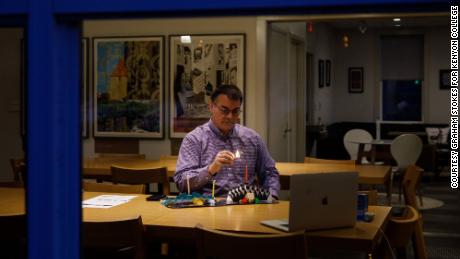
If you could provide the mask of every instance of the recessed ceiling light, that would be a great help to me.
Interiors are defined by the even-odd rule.
[[[180,37],[182,45],[183,44],[190,44],[191,42],[191,36],[187,35],[183,36]]]
[[[395,22],[399,22],[402,20],[399,18],[393,18],[393,21]]]

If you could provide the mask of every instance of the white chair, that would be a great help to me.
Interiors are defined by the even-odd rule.
[[[397,164],[397,168],[393,169],[392,179],[396,173],[403,174],[409,165],[415,165],[422,151],[423,144],[421,139],[417,135],[413,134],[404,134],[395,138],[392,142],[390,147],[390,151],[392,156],[395,160]],[[399,199],[401,199],[401,182],[403,177],[400,177],[399,182]]]
[[[352,129],[347,132],[344,136],[343,141],[345,148],[347,151],[349,155],[351,160],[357,160],[359,147],[359,144],[355,143],[352,143],[352,141],[367,142],[369,142],[373,140],[373,138],[371,134],[367,131],[362,129]],[[359,161],[356,163],[367,164],[370,162],[364,157],[363,156],[362,161]],[[371,145],[365,145],[364,150],[364,152],[369,152],[371,149]]]

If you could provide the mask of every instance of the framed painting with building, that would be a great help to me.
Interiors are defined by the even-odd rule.
[[[211,100],[211,93],[218,87],[225,84],[231,84],[237,86],[244,94],[245,82],[245,34],[225,34],[223,35],[178,35],[170,36],[169,40],[170,48],[170,113],[170,138],[181,138],[196,127],[208,121],[210,117],[208,106]],[[240,120],[244,122],[244,116],[242,115]]]
[[[93,67],[94,93],[93,97],[94,105],[94,137],[164,138],[164,78],[164,36],[151,36],[149,37],[115,37],[93,38]]]
[[[363,93],[363,67],[350,67],[348,70],[348,92],[351,93]]]

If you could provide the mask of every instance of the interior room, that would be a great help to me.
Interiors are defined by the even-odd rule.
[[[230,256],[276,258],[456,258],[460,256],[460,229],[456,225],[460,210],[458,189],[451,188],[450,138],[450,45],[451,15],[447,4],[441,8],[415,4],[394,10],[323,13],[315,9],[309,13],[250,11],[236,15],[213,14],[175,15],[98,16],[94,14],[83,16],[77,30],[68,31],[59,25],[46,41],[39,41],[34,26],[0,25],[0,81],[4,84],[1,100],[0,118],[4,121],[0,136],[3,146],[0,150],[0,225],[12,232],[21,232],[22,236],[0,240],[7,256],[14,258],[34,258],[38,255],[68,255],[49,239],[60,237],[63,246],[69,244],[80,258],[107,258],[114,255],[129,258],[226,258]],[[64,221],[43,223],[54,232],[40,237],[36,219],[49,214]],[[232,121],[228,132],[217,122],[217,113]],[[39,196],[57,203],[50,209],[40,209]],[[228,86],[243,97],[217,92]],[[267,247],[266,251],[248,252],[252,246]],[[48,62],[37,49],[53,54]],[[272,226],[288,219],[285,229]],[[40,73],[46,74],[49,81],[40,83]],[[44,67],[41,71],[36,57],[42,57]],[[41,250],[38,246],[45,243],[52,248]],[[31,46],[35,42],[51,44]],[[40,105],[37,95],[46,101]],[[236,246],[247,252],[234,251]],[[309,214],[308,220],[298,218]]]

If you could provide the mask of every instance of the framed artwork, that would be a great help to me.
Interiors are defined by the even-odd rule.
[[[450,83],[451,85],[451,70],[447,69],[443,70],[440,70],[439,73],[439,88],[442,90],[447,90],[451,88]]]
[[[244,94],[245,82],[244,72],[245,70],[245,34],[229,34],[227,35],[189,35],[185,36],[175,35],[169,37],[170,51],[170,132],[170,138],[181,138],[196,127],[208,121],[210,117],[210,114],[208,106],[211,100],[211,94],[218,87],[225,84],[231,84],[237,86]],[[244,121],[243,114],[241,120]]]
[[[88,59],[88,38],[83,38],[81,43],[82,47],[82,56],[81,60],[82,64],[81,63],[82,68],[81,73],[81,86],[82,84],[81,96],[80,101],[81,99],[81,123],[82,137],[87,139],[89,134],[88,127],[88,83],[87,79]]]
[[[363,67],[350,67],[348,70],[348,92],[351,93],[363,93]]]
[[[326,86],[330,86],[331,82],[331,62],[330,60],[326,60],[325,66],[326,64],[325,75],[325,82]]]
[[[319,88],[325,87],[324,86],[324,60],[319,60],[318,63],[318,84]]]
[[[160,36],[152,36],[148,37],[115,37],[93,38],[93,67],[94,93],[93,97],[94,121],[94,137],[118,137],[141,138],[164,138],[164,132],[164,101],[164,82],[163,78],[164,72],[164,38]]]

